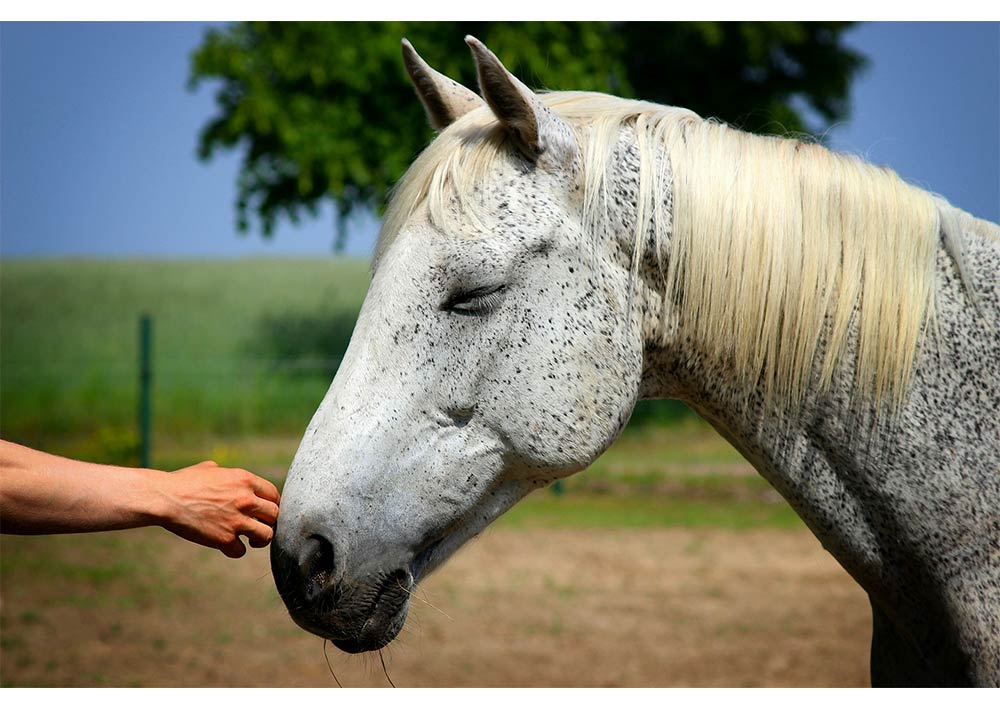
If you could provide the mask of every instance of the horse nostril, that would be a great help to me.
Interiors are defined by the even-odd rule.
[[[453,407],[445,410],[444,412],[448,419],[451,425],[457,428],[463,428],[471,421],[476,411],[475,405],[467,407]]]
[[[312,549],[303,562],[301,567],[305,581],[305,596],[310,602],[331,591],[336,585],[334,548],[330,541],[318,534],[313,534],[308,537]]]

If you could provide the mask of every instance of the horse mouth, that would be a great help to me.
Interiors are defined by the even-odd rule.
[[[416,555],[410,564],[410,572],[414,585],[421,577],[430,564],[436,551],[440,548],[446,537],[442,537],[429,544],[420,552]]]
[[[338,609],[334,612],[354,620],[350,624],[356,626],[360,624],[360,629],[353,633],[347,632],[321,633],[331,640],[336,647],[348,653],[360,653],[378,650],[387,645],[399,634],[406,620],[410,591],[412,587],[412,576],[405,571],[400,570],[389,574],[375,587],[373,593],[363,594],[370,597],[364,610],[354,609]],[[342,623],[336,624],[342,627]]]
[[[353,654],[379,650],[394,640],[405,624],[413,581],[409,571],[401,569],[384,575],[370,583],[361,584],[332,594],[313,604],[302,604],[296,599],[283,597],[293,620],[302,628],[333,643],[338,649]]]

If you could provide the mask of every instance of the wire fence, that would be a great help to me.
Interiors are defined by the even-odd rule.
[[[83,356],[78,353],[45,353],[31,357],[4,352],[0,369],[0,435],[29,443],[46,442],[54,437],[88,439],[97,455],[123,461],[137,456],[143,465],[150,464],[150,439],[159,432],[176,437],[191,433],[230,436],[272,435],[278,433],[301,433],[340,365],[342,356],[268,356],[250,351],[226,355],[204,354],[195,347],[171,347],[184,323],[168,320],[167,346],[160,344],[153,319],[141,316],[131,343],[119,336],[113,355]]]

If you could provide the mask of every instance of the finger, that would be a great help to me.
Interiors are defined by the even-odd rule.
[[[201,465],[211,467],[219,467],[217,462],[213,460],[202,461]]]
[[[273,537],[274,532],[273,528],[254,519],[247,518],[241,527],[239,533],[247,538],[251,546],[255,548],[261,548],[267,546]]]
[[[278,505],[268,500],[257,497],[255,497],[253,506],[246,512],[265,524],[272,525],[276,522],[279,510]]]
[[[242,541],[238,536],[234,540],[220,547],[220,551],[229,558],[240,558],[246,554],[246,548]]]
[[[275,503],[280,502],[280,495],[275,485],[266,479],[251,474],[252,476],[250,481],[252,489],[260,497]]]

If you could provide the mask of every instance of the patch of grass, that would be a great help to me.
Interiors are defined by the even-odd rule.
[[[735,635],[740,636],[744,636],[756,630],[753,624],[745,623],[737,623],[720,625],[714,630],[717,637],[729,637]]]
[[[5,630],[3,634],[0,637],[0,650],[7,652],[20,649],[25,647],[25,642],[22,636],[11,634],[9,630]]]
[[[699,538],[688,543],[683,549],[684,554],[691,556],[698,556],[704,551],[704,540]]]
[[[702,419],[687,418],[673,421],[669,426],[629,426],[616,444],[597,460],[590,470],[614,469],[637,470],[665,464],[675,465],[694,464],[701,466],[712,465],[722,468],[734,465],[746,465],[745,459]]]
[[[773,503],[734,500],[710,502],[680,498],[672,499],[663,497],[579,494],[556,496],[545,490],[534,493],[516,505],[496,522],[509,528],[624,528],[669,527],[743,529],[765,527],[791,529],[801,527],[803,523],[786,503],[779,500]]]
[[[25,611],[19,615],[19,620],[26,625],[32,625],[41,623],[43,619],[40,613],[33,611]]]
[[[3,562],[3,573],[18,574],[44,575],[56,581],[91,584],[97,587],[104,587],[137,573],[137,566],[129,560],[121,560],[106,564],[98,563],[82,563],[51,557],[5,552]]]
[[[187,591],[176,583],[169,569],[150,561],[158,558],[161,545],[147,540],[157,534],[152,529],[140,532],[4,537],[0,563],[0,579],[44,579],[44,593],[34,608],[21,611],[38,615],[38,622],[45,622],[42,611],[55,607],[139,607],[168,606],[175,600],[183,600]],[[168,542],[168,533],[161,530],[164,542]]]
[[[573,586],[559,583],[550,576],[546,575],[543,580],[546,589],[552,592],[557,596],[564,599],[570,599],[579,595],[579,590]]]

